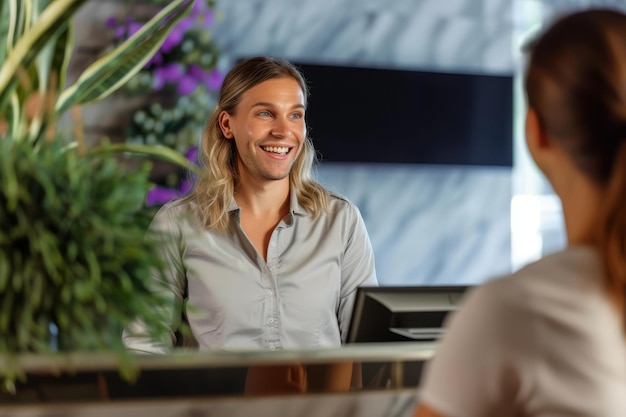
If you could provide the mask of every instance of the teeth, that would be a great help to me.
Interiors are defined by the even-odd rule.
[[[280,154],[284,154],[288,153],[289,149],[288,147],[278,147],[266,146],[261,148],[265,150],[265,151]]]

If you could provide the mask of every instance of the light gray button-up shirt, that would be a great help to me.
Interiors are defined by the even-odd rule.
[[[167,203],[156,214],[151,227],[167,233],[170,237],[161,250],[167,262],[165,274],[172,298],[171,327],[172,335],[179,326],[185,295],[188,299],[185,310],[191,331],[200,349],[271,349],[328,347],[339,346],[346,337],[357,287],[377,285],[373,252],[364,222],[356,206],[344,198],[331,193],[329,214],[323,213],[315,220],[301,208],[292,191],[290,212],[278,225],[271,235],[266,262],[249,240],[240,225],[240,209],[233,200],[229,208],[231,223],[227,231],[222,233],[204,229],[195,215],[191,201],[178,200]],[[125,333],[124,342],[130,349],[147,352],[164,352],[168,348],[141,335],[142,326],[138,323]]]

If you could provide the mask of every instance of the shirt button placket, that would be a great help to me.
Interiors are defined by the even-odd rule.
[[[268,250],[267,265],[267,272],[270,278],[269,282],[271,287],[266,289],[266,296],[271,299],[267,301],[272,305],[269,311],[269,315],[266,319],[265,325],[267,329],[268,339],[268,346],[270,350],[280,349],[280,327],[278,317],[277,282],[277,274],[279,267],[278,245],[277,241],[279,232],[279,229],[275,229],[271,236]]]
[[[280,348],[280,334],[277,317],[278,313],[278,308],[275,288],[276,282],[276,278],[277,264],[267,265],[267,272],[270,277],[270,284],[272,288],[266,290],[266,295],[269,299],[268,301],[272,307],[268,310],[269,314],[266,318],[265,325],[267,330],[269,350],[275,350]]]

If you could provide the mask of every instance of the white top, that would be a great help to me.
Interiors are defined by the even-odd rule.
[[[470,292],[458,312],[451,316],[448,332],[436,350],[434,359],[427,365],[419,399],[436,411],[450,417],[499,416],[587,416],[626,417],[626,343],[623,320],[609,302],[602,284],[603,268],[598,254],[592,248],[579,246],[547,257],[524,268],[511,276],[490,282]]]
[[[159,353],[167,351],[173,344],[174,334],[181,322],[181,315],[185,313],[193,338],[183,344],[195,345],[201,349],[266,349],[338,347],[346,337],[357,287],[377,285],[373,251],[364,222],[357,207],[345,198],[331,193],[329,211],[314,219],[303,209],[292,191],[290,213],[281,220],[271,235],[266,261],[249,240],[240,224],[240,209],[233,199],[229,208],[230,224],[226,232],[217,232],[203,228],[196,214],[195,203],[184,199],[166,203],[155,216],[151,228],[165,233],[167,239],[159,249],[166,262],[163,276],[155,271],[155,282],[165,280],[165,294],[171,302],[160,307],[169,319],[170,341],[152,340],[141,323],[136,323],[124,332],[124,341],[127,347],[136,351]]]

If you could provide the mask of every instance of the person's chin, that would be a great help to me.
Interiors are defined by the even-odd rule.
[[[272,181],[278,181],[285,180],[289,176],[288,172],[287,174],[277,174],[273,173],[275,174],[268,174],[264,176],[265,178],[266,179]]]

